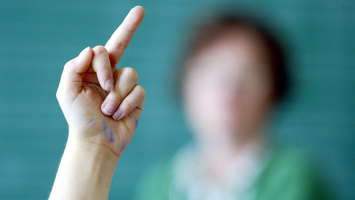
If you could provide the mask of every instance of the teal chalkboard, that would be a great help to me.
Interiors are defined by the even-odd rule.
[[[145,87],[147,94],[145,108],[137,131],[129,147],[119,162],[111,188],[110,199],[131,199],[135,186],[148,167],[162,156],[172,154],[191,138],[188,128],[184,121],[183,114],[173,94],[171,80],[176,62],[181,52],[184,35],[189,32],[187,23],[201,12],[221,2],[237,3],[234,1],[208,0],[174,0],[170,1],[156,0],[145,1],[141,0],[126,1],[100,0],[64,0],[60,1],[48,0],[0,0],[0,199],[44,199],[48,197],[65,144],[67,133],[67,125],[56,100],[55,95],[63,66],[69,60],[77,55],[83,48],[105,43],[130,9],[139,4],[146,8],[146,16],[118,67],[128,66],[133,67],[138,71],[140,78],[139,83]],[[295,97],[289,100],[290,106],[280,112],[273,126],[275,141],[281,144],[303,147],[312,152],[325,171],[324,175],[330,179],[335,193],[342,199],[355,199],[355,55],[355,2],[351,0],[297,0],[289,1],[267,0],[244,1],[250,6],[273,14],[276,22],[283,25],[289,33],[289,39],[293,45],[292,70],[296,84]]]

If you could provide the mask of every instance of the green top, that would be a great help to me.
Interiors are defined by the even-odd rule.
[[[317,173],[312,168],[310,164],[300,152],[294,151],[275,151],[270,154],[269,159],[262,171],[253,183],[252,189],[256,192],[251,199],[258,200],[318,200],[329,199],[325,192],[322,182],[317,177]],[[136,200],[142,200],[185,199],[185,197],[181,197],[172,192],[173,172],[173,162],[171,161],[162,161],[156,164],[147,174],[141,183],[136,196]]]

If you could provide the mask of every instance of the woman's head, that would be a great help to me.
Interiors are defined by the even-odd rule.
[[[199,28],[195,37],[191,44],[191,48],[185,59],[181,77],[182,93],[187,113],[192,125],[199,134],[221,137],[224,133],[228,137],[249,137],[252,133],[260,131],[272,106],[282,98],[288,90],[289,80],[286,69],[284,52],[281,46],[263,26],[258,21],[239,16],[220,16],[203,24]],[[214,132],[220,132],[217,136]]]

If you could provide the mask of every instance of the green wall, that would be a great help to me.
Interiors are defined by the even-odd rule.
[[[128,66],[136,68],[140,76],[139,83],[145,87],[147,94],[145,108],[139,126],[131,143],[119,163],[111,188],[110,199],[131,199],[136,184],[149,165],[155,162],[162,156],[172,154],[191,138],[180,109],[173,95],[171,79],[176,61],[181,52],[183,37],[187,32],[187,23],[201,12],[221,2],[237,2],[214,0],[133,0],[127,1],[99,0],[46,0],[0,0],[0,199],[46,199],[50,191],[67,137],[67,125],[56,100],[55,95],[63,65],[87,46],[93,47],[99,44],[104,44],[131,8],[136,5],[142,5],[146,10],[146,16],[118,67]],[[311,152],[324,171],[324,176],[331,180],[331,186],[340,199],[355,199],[355,55],[355,2],[351,0],[297,0],[289,1],[267,0],[245,0],[249,5],[274,14],[275,21],[283,26],[289,33],[289,39],[293,45],[292,69],[296,85],[294,98],[288,100],[290,105],[278,114],[272,129],[275,141],[283,146],[290,145],[304,148]]]

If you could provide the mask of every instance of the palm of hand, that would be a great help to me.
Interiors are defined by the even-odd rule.
[[[103,114],[100,107],[109,93],[102,88],[99,84],[87,82],[83,82],[81,90],[79,90],[76,96],[72,101],[72,104],[66,108],[62,108],[66,119],[69,125],[69,128],[76,138],[85,141],[108,147],[117,155],[121,155],[129,143],[138,124],[138,117],[142,111],[140,108],[136,108],[128,115],[120,120],[115,120],[111,117]]]

